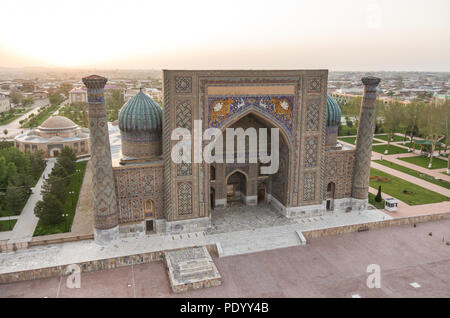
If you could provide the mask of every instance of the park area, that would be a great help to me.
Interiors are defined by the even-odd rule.
[[[54,213],[59,213],[63,215],[63,217],[59,218],[60,222],[55,222],[51,224],[46,223],[41,220],[38,223],[33,236],[37,236],[46,235],[69,232],[73,221],[84,175],[86,169],[87,161],[82,161],[80,162],[76,162],[74,173],[68,176],[69,181],[64,192],[67,194],[62,199],[61,205],[57,207],[47,206],[48,210],[60,208]]]
[[[450,201],[450,198],[444,195],[432,191],[384,172],[373,168],[371,168],[370,177],[370,186],[375,189],[378,189],[380,185],[383,192],[409,205],[419,205],[442,202],[446,201]]]
[[[399,147],[398,146],[390,145],[388,149],[387,155],[408,153],[408,149]],[[373,146],[372,150],[375,152],[382,154],[385,154],[385,152],[387,145],[385,144],[381,144],[383,145],[379,145]]]
[[[430,162],[430,158],[429,158],[425,156],[414,156],[416,157],[411,157],[399,158],[400,160],[419,166],[427,169]],[[433,158],[432,165],[431,169],[440,169],[447,168],[448,162],[445,160],[438,158]]]

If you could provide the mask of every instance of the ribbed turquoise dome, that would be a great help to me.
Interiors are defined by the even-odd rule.
[[[338,104],[331,96],[327,95],[326,110],[326,119],[327,127],[336,126],[340,123],[341,119],[341,110]]]
[[[125,131],[160,131],[162,126],[162,109],[155,101],[141,90],[141,91],[124,104],[120,111],[118,121],[120,130]]]

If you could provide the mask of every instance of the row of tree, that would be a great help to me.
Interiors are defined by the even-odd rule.
[[[70,147],[64,147],[58,157],[54,167],[48,177],[44,182],[41,194],[42,194],[43,199],[36,204],[34,211],[35,214],[43,225],[52,225],[61,223],[64,219],[63,215],[64,213],[64,203],[69,193],[68,189],[72,176],[75,172],[76,168],[76,156]]]
[[[410,148],[415,137],[421,137],[431,142],[430,152],[434,153],[437,143],[440,142],[450,145],[450,100],[426,102],[421,99],[416,99],[407,104],[401,103],[397,101],[386,103],[377,99],[376,112],[376,128],[380,128],[388,134],[388,142],[385,149],[388,151],[390,143],[395,133],[403,133],[406,141],[408,135],[410,138]],[[350,116],[356,119],[355,126],[358,126],[359,113],[362,99],[361,97],[354,97],[346,105],[341,107],[346,116]],[[432,163],[433,156],[430,156],[430,166]]]
[[[46,165],[43,157],[43,153],[39,151],[32,154],[25,154],[13,147],[5,147],[0,150],[0,185],[3,202],[9,210],[15,214],[19,214],[27,198],[31,192],[31,188],[35,182],[39,179]]]
[[[15,104],[16,105],[22,105],[23,107],[27,107],[33,104],[34,100],[30,97],[26,97],[19,91],[15,89],[12,89],[10,93],[10,97],[11,103]]]

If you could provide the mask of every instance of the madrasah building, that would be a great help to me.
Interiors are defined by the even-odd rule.
[[[327,93],[328,70],[236,71],[215,71],[163,70],[163,109],[146,94],[140,91],[124,105],[119,114],[119,125],[122,143],[122,158],[115,160],[111,159],[104,94],[107,79],[96,75],[82,78],[86,86],[89,106],[90,145],[92,158],[94,206],[94,236],[97,243],[105,244],[120,237],[146,235],[157,233],[183,233],[209,229],[216,211],[227,212],[237,201],[242,206],[264,205],[286,218],[294,218],[318,216],[337,212],[363,211],[367,209],[372,139],[374,129],[376,92],[380,79],[372,77],[363,78],[364,91],[356,147],[344,146],[338,143],[337,134],[341,113],[339,106]],[[184,128],[194,134],[194,121],[201,120],[203,130],[214,127],[226,132],[226,128],[279,128],[279,168],[275,174],[261,174],[262,163],[198,163],[174,162],[170,155],[176,142],[170,138],[174,128]],[[204,141],[203,148],[210,141]]]

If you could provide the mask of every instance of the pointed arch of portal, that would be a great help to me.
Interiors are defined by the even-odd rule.
[[[292,162],[293,150],[293,141],[285,127],[263,112],[254,107],[249,107],[249,108],[230,118],[223,123],[219,128],[224,134],[226,128],[230,128],[234,124],[239,121],[250,115],[254,116],[268,128],[278,128],[280,132],[280,144],[279,148],[280,156],[279,169],[285,169],[285,171],[282,178],[278,177],[282,183],[286,185],[286,186],[282,191],[282,197],[274,195],[273,191],[274,187],[272,184],[272,191],[267,193],[270,194],[282,204],[287,207],[290,205],[290,189],[292,188],[291,167],[290,163]],[[227,182],[229,176],[236,172],[234,169],[231,173],[226,173],[224,176]],[[210,179],[209,173],[211,164],[207,164],[208,168],[205,170],[208,171],[207,179],[208,183]],[[248,184],[249,177],[247,173],[243,173],[243,171],[239,171],[247,178],[246,183],[248,188],[249,182]],[[210,186],[205,186],[208,192],[206,196],[210,201]],[[287,153],[285,158],[281,158],[281,151],[285,151]],[[287,147],[283,149],[282,143]],[[207,205],[211,207],[211,202]],[[225,146],[225,139],[224,141],[224,148]],[[216,176],[216,183],[217,181],[217,174]],[[217,192],[215,194],[217,197]]]

